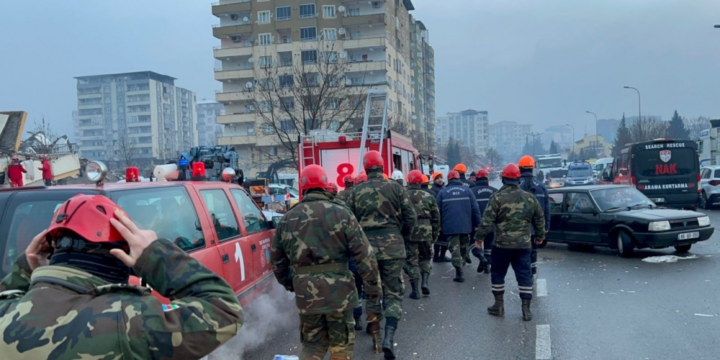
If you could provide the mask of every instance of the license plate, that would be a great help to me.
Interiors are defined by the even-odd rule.
[[[661,203],[665,202],[665,199],[663,198],[651,198],[652,201],[656,203]]]
[[[678,234],[678,240],[683,240],[699,238],[699,232],[690,232],[688,233],[684,233]]]

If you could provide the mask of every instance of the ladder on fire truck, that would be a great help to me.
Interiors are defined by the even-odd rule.
[[[370,89],[368,92],[365,105],[365,110],[362,131],[358,169],[363,169],[363,158],[366,148],[366,144],[368,139],[379,142],[379,147],[378,151],[382,154],[383,141],[387,130],[387,118],[388,94],[385,89]]]

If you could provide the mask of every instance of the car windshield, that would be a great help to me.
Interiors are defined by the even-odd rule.
[[[593,174],[592,170],[586,168],[584,169],[572,169],[568,171],[568,173],[567,177],[572,178],[586,177],[590,177],[594,175]]]
[[[638,176],[645,177],[684,175],[689,175],[696,171],[698,162],[697,156],[692,148],[676,148],[678,149],[666,150],[653,149],[639,152],[636,157],[636,169],[632,172],[636,172]]]
[[[630,187],[626,187],[608,186],[608,189],[596,190],[590,192],[592,196],[602,211],[605,211],[616,208],[620,209],[624,208],[646,206],[654,206],[653,202],[649,200],[646,196],[634,188]]]

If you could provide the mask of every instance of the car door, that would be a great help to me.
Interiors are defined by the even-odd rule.
[[[700,186],[702,190],[706,192],[706,194],[710,192],[706,189],[709,187],[709,182],[711,178],[712,170],[708,168],[704,168],[702,169],[701,170],[701,184]]]
[[[598,209],[587,192],[567,192],[567,197],[565,219],[566,219],[564,232],[565,238],[569,243],[600,243],[600,230],[601,220]],[[586,209],[594,210],[594,213],[582,213]]]
[[[270,249],[274,231],[271,227],[270,222],[273,219],[266,219],[259,207],[245,191],[239,188],[231,188],[230,191],[234,204],[239,211],[241,216],[241,226],[245,237],[245,241],[249,243],[251,248],[254,269],[256,278],[261,279],[272,273],[272,269],[270,261]]]
[[[254,267],[251,254],[251,244],[242,237],[239,226],[237,213],[232,205],[228,194],[224,188],[215,186],[199,185],[198,190],[206,211],[209,216],[216,237],[226,281],[233,287],[235,293],[239,294],[254,283],[255,277]]]
[[[563,208],[564,199],[565,197],[563,192],[549,193],[550,213],[550,229],[547,235],[548,241],[556,241],[560,242],[564,241],[564,232],[563,230],[565,226],[563,216],[564,215]]]

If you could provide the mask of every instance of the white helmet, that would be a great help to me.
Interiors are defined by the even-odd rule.
[[[394,180],[403,180],[404,178],[404,177],[403,173],[399,170],[396,170],[392,173],[391,178]]]

